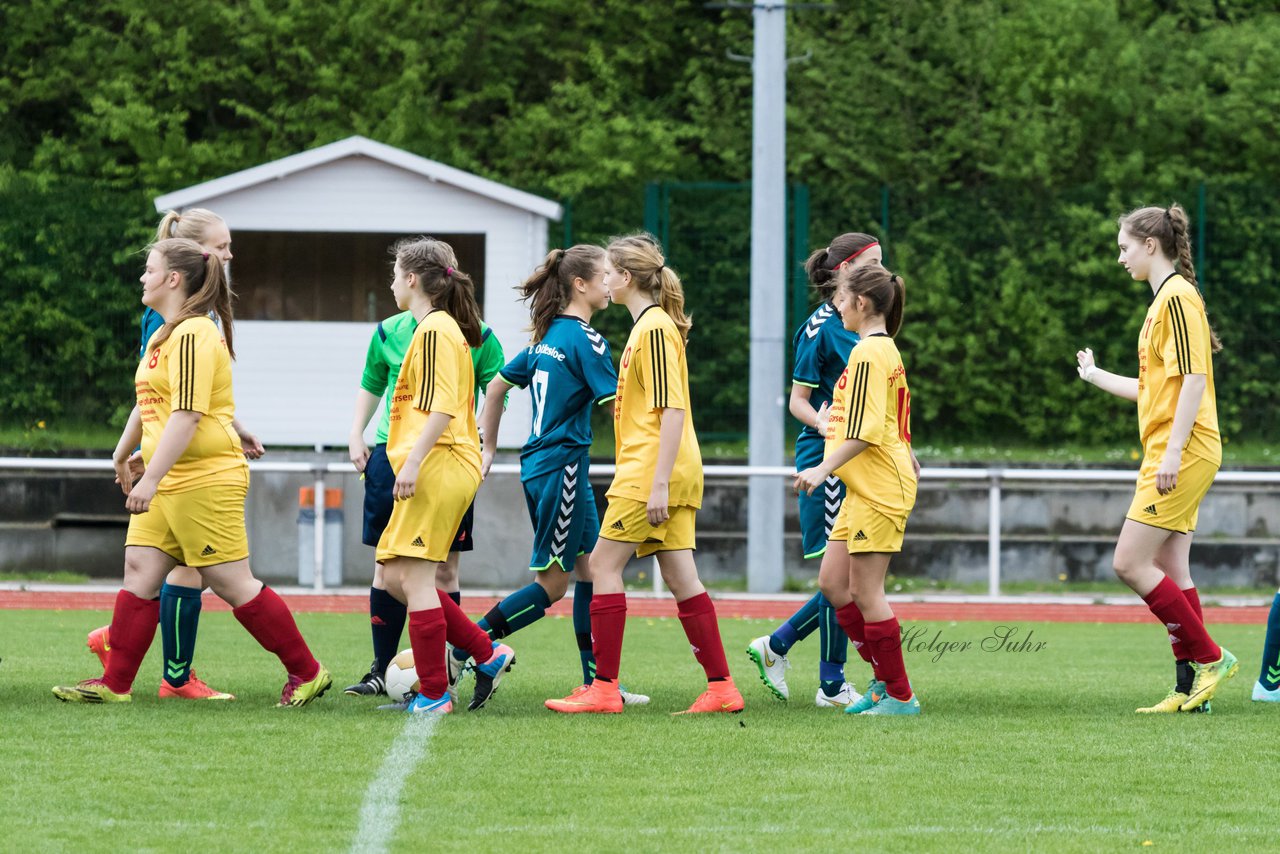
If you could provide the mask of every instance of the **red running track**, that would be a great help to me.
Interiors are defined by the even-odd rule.
[[[951,602],[893,602],[893,608],[899,619],[914,621],[968,621],[991,622],[1013,621],[1050,622],[1135,623],[1151,621],[1153,617],[1144,606],[1136,605]],[[0,590],[0,610],[111,610],[116,594],[100,591],[22,591]],[[715,599],[718,615],[725,618],[787,619],[801,604],[794,600],[740,599],[725,596]],[[368,599],[359,595],[311,594],[284,594],[291,609],[297,612],[318,613],[367,613]],[[1270,606],[1205,607],[1206,622],[1210,624],[1266,624]],[[634,617],[677,617],[676,606],[673,599],[631,598],[628,603],[628,615]],[[498,601],[492,596],[464,596],[464,608],[471,614],[484,614]],[[571,616],[571,600],[562,600],[549,610],[552,615]],[[229,611],[225,603],[213,596],[205,596],[205,609]]]

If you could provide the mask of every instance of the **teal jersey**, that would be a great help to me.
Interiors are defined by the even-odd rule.
[[[164,325],[165,321],[155,310],[146,307],[141,318],[141,334],[139,354],[140,360],[145,356],[147,345],[153,335]]]
[[[386,393],[394,385],[417,324],[411,312],[405,311],[379,323],[371,339],[361,380],[361,388],[373,395],[385,398],[375,440],[376,444],[385,444],[388,436],[392,400]],[[481,321],[482,341],[479,347],[470,349],[476,378],[475,398],[478,402],[482,390],[499,371],[504,363],[504,354],[500,343],[488,325]]]
[[[809,401],[816,411],[824,404],[830,406],[835,386],[847,366],[850,353],[859,340],[858,334],[845,329],[839,313],[831,302],[824,302],[810,316],[804,325],[796,331],[793,342],[795,358],[792,382],[812,388]],[[807,424],[801,431],[800,436],[823,440],[822,436]]]
[[[529,388],[534,403],[531,432],[521,454],[522,479],[534,478],[564,467],[567,458],[580,455],[590,447],[592,441],[591,418],[592,404],[603,404],[613,399],[617,391],[618,378],[612,361],[608,342],[588,324],[576,317],[561,315],[554,319],[542,340],[523,349],[501,370],[502,378],[513,385]]]

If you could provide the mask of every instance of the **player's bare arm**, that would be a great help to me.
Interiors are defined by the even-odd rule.
[[[174,410],[167,421],[145,473],[130,492],[125,505],[130,513],[138,514],[147,512],[160,482],[186,450],[194,437],[203,414],[189,410]]]
[[[1093,351],[1087,348],[1077,352],[1078,373],[1081,378],[1107,392],[1124,399],[1136,402],[1138,395],[1138,380],[1104,371],[1095,364]]]

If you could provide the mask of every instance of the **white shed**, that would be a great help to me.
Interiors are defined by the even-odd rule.
[[[548,252],[548,222],[562,217],[560,204],[359,136],[353,137],[158,197],[156,210],[207,208],[224,217],[233,233],[232,277],[237,293],[235,391],[239,418],[268,445],[345,446],[367,345],[377,321],[398,312],[390,294],[391,246],[399,237],[426,234],[449,242],[458,254],[460,267],[474,278],[484,317],[509,354],[527,343],[528,312],[513,290]],[[504,447],[519,446],[527,435],[530,414],[527,395],[514,395],[498,441]]]

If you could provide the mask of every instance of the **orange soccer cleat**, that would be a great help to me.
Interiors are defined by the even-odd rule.
[[[109,636],[110,625],[93,630],[88,634],[86,644],[90,650],[99,658],[104,671],[107,667],[110,649]]]
[[[213,689],[200,679],[193,669],[189,672],[188,680],[182,685],[175,687],[162,678],[158,696],[162,699],[179,699],[229,701],[235,699],[234,695]]]
[[[544,702],[545,706],[553,711],[570,714],[577,713],[613,714],[623,712],[624,702],[616,683],[596,679],[589,685],[580,686],[563,699],[549,699]]]
[[[692,705],[685,711],[673,713],[678,715],[687,714],[710,713],[734,713],[741,712],[744,707],[744,702],[741,694],[734,684],[731,678],[719,681],[709,682],[706,691],[696,699]]]

